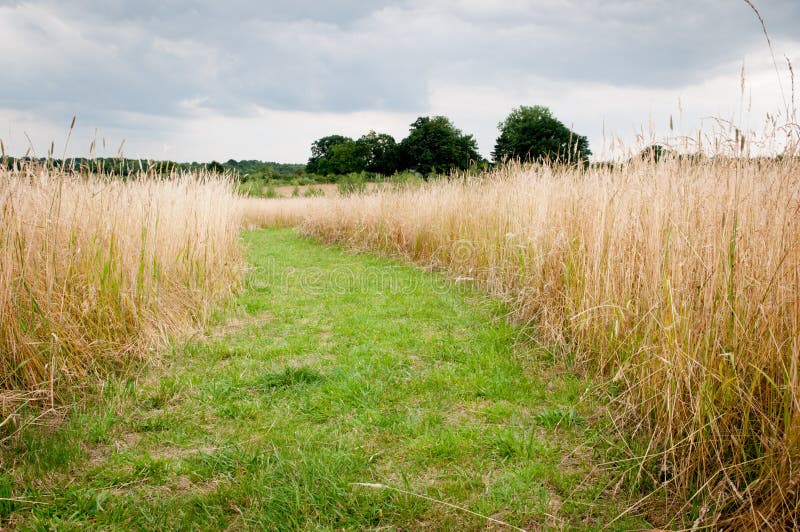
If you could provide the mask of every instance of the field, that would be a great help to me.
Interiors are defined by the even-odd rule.
[[[631,481],[650,496],[640,502],[663,516],[683,516],[677,523],[722,526],[780,528],[797,525],[800,446],[800,376],[800,169],[797,158],[762,160],[727,158],[702,159],[673,157],[659,161],[636,160],[611,168],[574,169],[548,166],[508,167],[480,179],[464,178],[364,196],[323,200],[315,204],[286,200],[249,207],[250,216],[261,223],[296,224],[308,235],[357,250],[373,251],[477,281],[485,290],[508,303],[511,319],[528,326],[539,343],[556,352],[564,362],[605,379],[635,473]]]
[[[230,182],[210,176],[114,181],[32,172],[3,175],[0,322],[3,428],[0,523],[19,527],[380,528],[609,528],[683,527],[790,529],[800,520],[800,375],[800,161],[792,156],[770,159],[675,157],[602,166],[509,165],[485,174],[372,188],[362,194],[274,199],[238,198]]]
[[[482,530],[485,526],[506,528],[486,517],[532,529],[544,527],[601,528],[626,510],[624,492],[613,492],[613,477],[596,467],[595,449],[608,450],[597,427],[588,421],[596,405],[581,399],[590,383],[566,370],[504,319],[505,309],[473,288],[390,261],[321,246],[284,229],[245,233],[251,268],[245,288],[206,336],[179,346],[151,370],[108,382],[97,402],[86,403],[55,429],[27,428],[4,453],[3,505],[0,509],[19,529],[97,529],[120,528],[169,529],[352,529],[375,528]],[[642,528],[643,521],[623,515],[611,529]]]

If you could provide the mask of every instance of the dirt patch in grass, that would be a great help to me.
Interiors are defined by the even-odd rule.
[[[249,327],[265,325],[273,321],[276,317],[270,312],[261,312],[254,315],[241,314],[230,317],[223,322],[213,327],[208,332],[206,336],[211,339],[219,339],[228,337],[235,334],[245,328]]]
[[[205,445],[197,447],[190,447],[186,448],[180,447],[162,447],[150,450],[148,452],[153,459],[164,460],[173,460],[187,458],[200,453],[210,454],[218,450],[219,447],[211,445]]]

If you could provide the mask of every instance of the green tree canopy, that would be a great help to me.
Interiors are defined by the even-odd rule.
[[[320,168],[320,162],[323,161],[323,167],[325,166],[324,160],[328,157],[330,151],[334,146],[354,141],[351,138],[340,135],[330,135],[321,138],[313,142],[311,146],[311,156],[308,161],[306,168],[308,173],[325,174],[324,168]]]
[[[374,131],[370,132],[358,139],[357,143],[362,146],[366,153],[366,170],[368,171],[386,175],[392,174],[398,170],[399,162],[399,157],[398,146],[395,140],[391,135],[385,134],[379,134]]]
[[[519,159],[523,161],[532,161],[541,159],[556,160],[564,162],[586,162],[591,154],[587,138],[572,131],[552,115],[548,108],[541,106],[521,106],[512,111],[505,120],[498,125],[500,132],[492,155],[496,163],[505,159]]]
[[[212,161],[206,165],[206,169],[210,172],[219,174],[224,173],[225,169],[225,168],[222,164],[217,161],[213,160],[215,161]]]
[[[484,161],[477,150],[477,143],[473,136],[464,134],[452,124],[450,120],[442,115],[432,117],[420,117],[411,125],[409,135],[400,144],[400,149],[403,167],[413,169],[425,175],[448,172],[454,169],[467,169],[472,163]]]
[[[361,172],[365,170],[367,166],[369,153],[367,147],[356,141],[348,140],[347,141],[333,146],[328,150],[327,155],[318,162],[318,173],[324,175],[341,175],[356,172]]]

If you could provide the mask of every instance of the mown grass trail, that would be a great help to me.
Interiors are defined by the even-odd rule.
[[[503,307],[468,287],[391,261],[320,246],[285,229],[246,233],[253,268],[245,291],[211,336],[177,349],[160,365],[138,376],[106,383],[96,402],[77,408],[57,428],[29,427],[2,454],[0,485],[0,524],[26,528],[259,529],[418,529],[459,530],[503,527],[467,512],[393,490],[361,486],[356,483],[381,484],[432,497],[523,528],[599,528],[617,516],[626,505],[606,488],[607,480],[597,469],[599,436],[591,419],[593,405],[579,400],[590,384],[559,368],[503,319]],[[622,518],[612,528],[637,528],[641,523]]]

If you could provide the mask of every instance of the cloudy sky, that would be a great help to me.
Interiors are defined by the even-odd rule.
[[[766,113],[779,111],[792,99],[786,57],[800,69],[800,0],[756,0],[773,42],[777,71],[757,18],[744,0],[263,0],[185,0],[0,0],[0,135],[11,154],[22,155],[30,144],[42,156],[53,141],[60,156],[72,115],[78,119],[67,153],[84,155],[96,134],[101,155],[115,155],[123,138],[125,156],[180,160],[245,159],[305,162],[312,140],[334,132],[356,137],[372,129],[402,138],[417,115],[445,114],[457,127],[476,136],[482,153],[488,158],[497,135],[497,124],[516,105],[547,105],[563,122],[588,138],[597,157],[607,151],[612,133],[632,144],[638,131],[667,133],[671,114],[676,130],[690,134],[712,117],[731,118],[745,126],[757,127]],[[746,75],[745,97],[741,90],[742,65]]]

